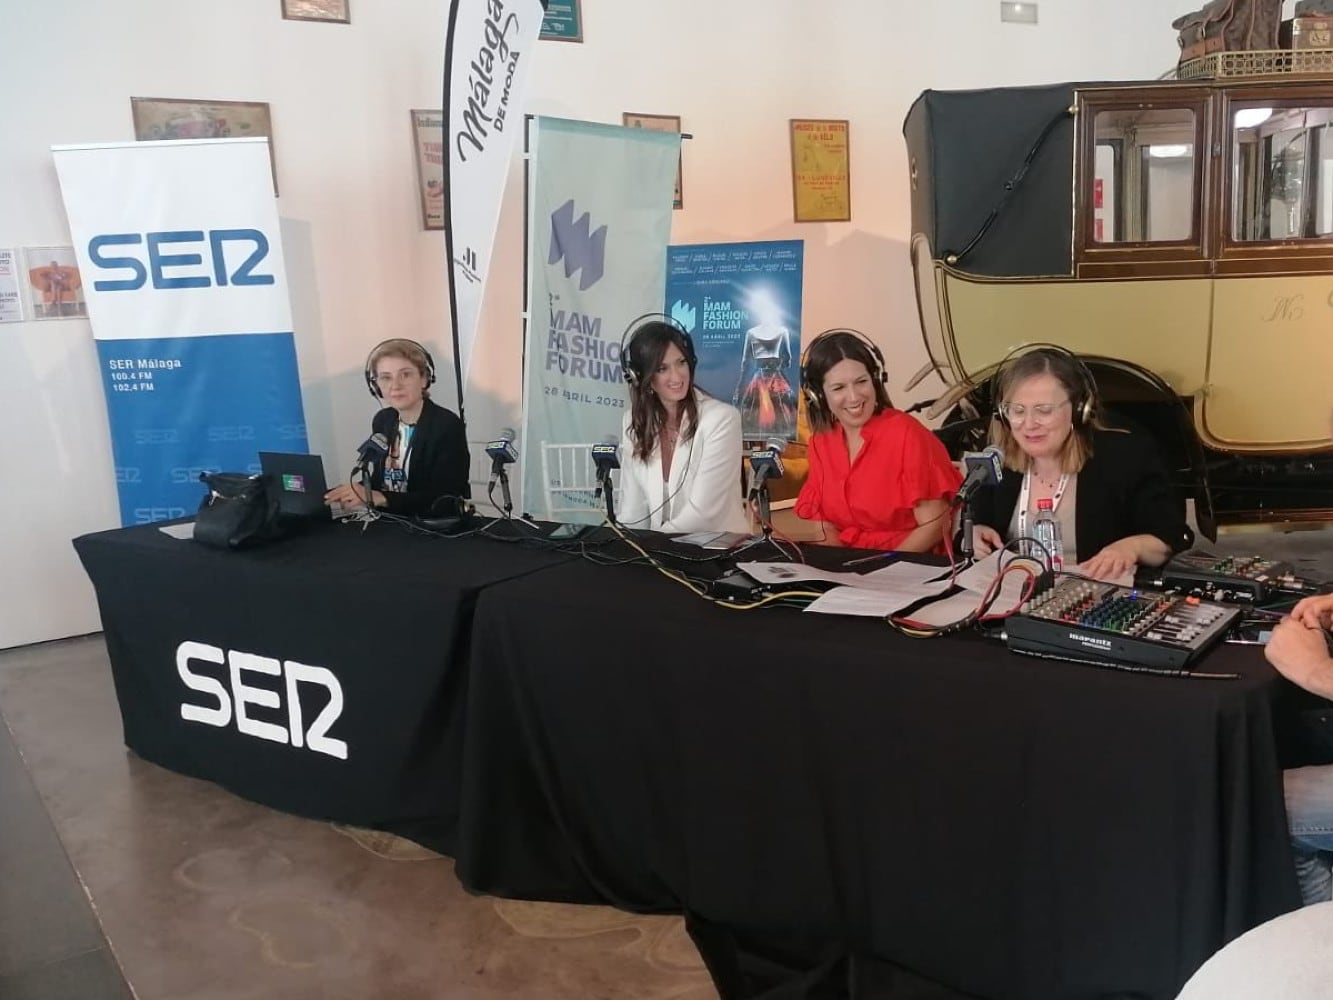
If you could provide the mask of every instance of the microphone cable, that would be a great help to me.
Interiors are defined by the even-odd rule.
[[[635,550],[655,569],[664,576],[688,589],[697,596],[717,606],[739,611],[754,609],[797,597],[815,599],[822,595],[820,591],[800,590],[786,591],[771,593],[749,603],[739,604],[719,599],[708,594],[705,588],[681,574],[665,566],[621,529],[618,524],[610,524],[611,529],[616,532],[625,543]]]

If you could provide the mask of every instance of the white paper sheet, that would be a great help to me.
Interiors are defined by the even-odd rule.
[[[819,613],[883,617],[894,613],[926,597],[942,593],[951,586],[947,580],[933,582],[919,581],[900,581],[895,585],[886,580],[873,587],[847,586],[836,587],[818,598],[806,607],[805,611]]]
[[[931,579],[947,573],[947,568],[902,562],[894,563],[869,573],[857,573],[849,571],[829,571],[802,564],[779,562],[740,562],[736,566],[759,583],[768,584],[790,583],[806,580],[818,580],[863,589],[893,589]]]

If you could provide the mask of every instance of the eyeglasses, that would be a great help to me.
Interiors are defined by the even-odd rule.
[[[1005,403],[1001,403],[998,408],[999,413],[1011,424],[1023,422],[1029,418],[1035,423],[1047,423],[1065,405],[1071,402],[1068,398],[1058,403],[1049,403],[1035,404],[1029,407]]]
[[[381,387],[387,387],[392,385],[396,382],[403,384],[408,384],[420,377],[420,372],[415,369],[408,369],[395,374],[391,373],[382,373],[374,375],[374,382]]]

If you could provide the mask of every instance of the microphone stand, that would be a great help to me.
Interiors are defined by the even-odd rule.
[[[608,521],[613,524],[617,524],[614,507],[613,484],[610,469],[599,468],[598,473],[599,491],[605,493],[606,508]]]
[[[752,502],[757,502],[760,524],[765,540],[771,540],[773,529],[771,518],[771,498],[766,478],[761,478],[758,484],[752,486],[750,498]]]
[[[360,481],[365,507],[365,517],[367,521],[377,519],[379,515],[374,506],[371,483],[370,460],[366,459],[359,463]]]
[[[969,493],[962,498],[961,533],[959,548],[959,562],[965,567],[974,564],[974,543],[973,539],[974,517],[972,505],[972,495]]]

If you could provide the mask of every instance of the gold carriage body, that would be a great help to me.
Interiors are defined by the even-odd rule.
[[[1333,451],[1333,52],[1217,53],[1182,67],[1183,79],[1145,83],[1068,84],[1049,87],[925,93],[914,104],[904,125],[912,178],[912,258],[923,333],[931,362],[948,384],[967,388],[1019,344],[1043,341],[1131,362],[1159,376],[1191,405],[1198,438],[1209,448],[1232,454],[1299,455]]]

